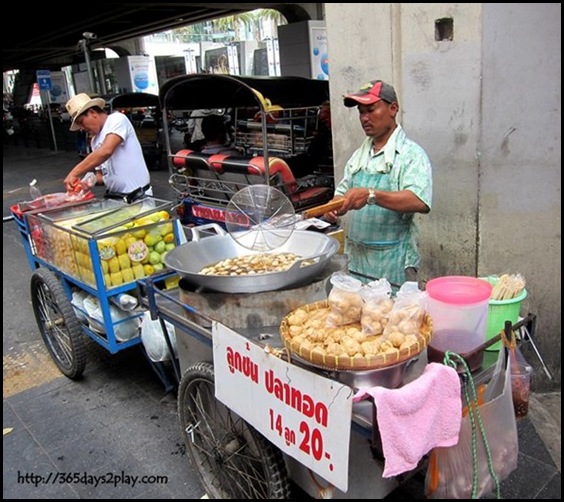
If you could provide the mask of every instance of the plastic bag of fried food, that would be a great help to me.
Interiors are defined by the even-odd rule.
[[[398,292],[386,326],[383,333],[382,341],[390,341],[394,347],[401,347],[405,342],[409,343],[418,336],[426,312],[427,296],[426,292],[419,290],[417,282],[406,282],[400,288]]]
[[[326,323],[328,327],[336,327],[360,321],[362,309],[363,301],[361,294],[362,286],[362,282],[343,272],[334,272],[330,279],[332,288],[328,296],[328,302],[330,310]]]
[[[369,336],[377,336],[382,334],[388,322],[389,316],[395,302],[391,299],[392,290],[391,285],[387,279],[383,278],[369,283],[364,286],[361,292],[363,303],[361,315],[361,320],[362,332]]]

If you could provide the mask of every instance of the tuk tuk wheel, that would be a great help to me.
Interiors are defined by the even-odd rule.
[[[52,358],[59,369],[64,375],[72,379],[77,379],[81,377],[85,368],[87,351],[86,342],[86,337],[81,328],[72,306],[59,280],[54,273],[48,270],[40,268],[33,272],[31,279],[31,297],[34,314],[42,337]]]
[[[185,372],[181,380],[178,393],[178,413],[185,444],[205,490],[210,499],[286,499],[290,497],[290,485],[282,453],[244,420],[215,398],[213,364],[201,362],[193,365]]]

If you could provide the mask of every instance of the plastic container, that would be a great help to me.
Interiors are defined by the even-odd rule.
[[[511,367],[511,372],[512,394],[515,416],[516,419],[521,419],[527,416],[528,412],[530,392],[531,379],[533,372],[533,368],[529,365],[525,363],[518,363]]]
[[[38,180],[34,179],[29,183],[30,189],[30,194],[31,200],[35,200],[41,197],[41,192],[38,186],[37,185],[37,181]]]
[[[428,348],[428,357],[430,361],[442,362],[446,351],[455,352],[463,356],[485,342],[488,313],[488,305],[492,290],[492,285],[485,280],[466,276],[447,276],[430,280],[426,286],[428,297],[428,308],[433,324],[433,335]],[[480,368],[482,363],[483,351],[466,360],[472,371]]]
[[[521,294],[514,298],[506,300],[489,300],[487,328],[486,331],[486,340],[493,338],[505,328],[505,322],[510,320],[512,324],[518,323],[519,319],[522,301],[526,298],[527,294],[526,288],[521,293]],[[492,351],[497,351],[503,346],[501,341],[490,346],[485,350]],[[495,286],[498,277],[487,277],[486,280]]]

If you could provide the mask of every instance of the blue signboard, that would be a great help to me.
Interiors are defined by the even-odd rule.
[[[52,85],[51,72],[50,70],[37,70],[36,73],[37,80],[40,90],[49,91],[52,89]]]

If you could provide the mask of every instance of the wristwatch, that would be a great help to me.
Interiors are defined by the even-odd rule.
[[[370,189],[368,190],[367,205],[376,205],[376,193],[374,189]]]

